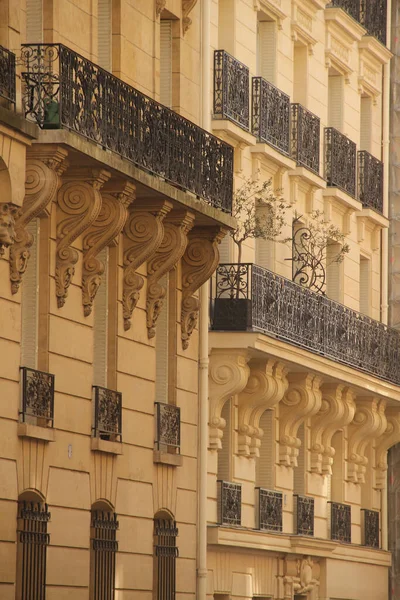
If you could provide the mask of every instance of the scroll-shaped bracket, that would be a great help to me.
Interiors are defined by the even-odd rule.
[[[243,390],[238,396],[239,414],[239,439],[238,450],[239,454],[246,456],[259,456],[259,450],[263,433],[260,427],[260,420],[262,415],[265,411],[274,407],[283,397],[288,387],[287,371],[283,363],[272,359],[265,361],[255,361],[250,364],[250,373],[246,387]]]
[[[311,437],[311,471],[320,474],[332,474],[333,457],[336,452],[332,446],[332,439],[334,434],[352,421],[356,408],[354,398],[354,394],[351,389],[341,384],[330,383],[322,385],[321,389],[322,397],[322,403],[319,412],[312,418]]]
[[[102,280],[105,267],[103,263],[98,257],[99,253],[107,246],[115,245],[126,221],[128,211],[128,207],[134,198],[135,186],[128,182],[123,182],[119,191],[105,193],[101,193],[102,200],[101,207],[99,214],[86,233],[83,238],[83,245],[82,298],[85,317],[90,315],[95,297]],[[114,184],[111,189],[115,188]]]
[[[387,452],[391,447],[400,442],[400,411],[398,408],[388,407],[385,412],[387,421],[387,426],[384,432],[376,441],[376,452],[375,456],[376,476],[375,487],[378,489],[384,489],[386,485],[386,481],[388,465],[387,458]]]
[[[368,459],[365,454],[366,448],[374,439],[378,438],[383,434],[387,427],[387,420],[385,415],[386,401],[373,397],[361,398],[357,397],[355,414],[353,420],[348,427],[348,463],[347,476],[348,480],[354,483],[365,483],[365,474],[368,463]]]
[[[320,387],[323,380],[318,376],[313,374],[297,373],[293,373],[289,375],[289,385],[288,390],[279,405],[279,425],[280,463],[284,465],[293,467],[297,466],[297,458],[301,444],[301,440],[297,436],[298,429],[306,419],[318,413],[320,409],[322,400]]]
[[[15,225],[20,213],[20,208],[12,203],[9,202],[5,203],[0,203],[0,258],[4,253],[6,248],[12,248],[16,241],[16,232]]]
[[[219,260],[219,255],[218,246],[227,231],[219,227],[195,227],[190,233],[187,247],[182,259],[182,297],[181,320],[181,328],[182,346],[184,350],[188,348],[190,337],[197,324],[199,309],[199,299],[194,295],[198,290],[211,276],[217,267]]]
[[[223,407],[226,401],[243,390],[247,384],[250,372],[248,364],[250,357],[248,350],[238,349],[229,350],[221,349],[213,349],[210,356],[209,371],[209,445],[210,449],[218,450],[222,448],[221,440],[223,436],[223,430],[226,426],[226,422],[221,416]]]
[[[158,18],[166,5],[166,0],[156,0],[156,15]]]
[[[185,34],[190,27],[192,23],[192,21],[189,16],[189,14],[193,9],[197,3],[198,0],[182,0],[182,23],[183,35],[186,35]]]
[[[192,212],[186,211],[174,211],[164,219],[164,235],[161,243],[158,249],[155,253],[149,260],[147,266],[148,273],[147,288],[147,300],[146,304],[147,314],[147,326],[149,340],[155,336],[155,329],[157,320],[163,305],[164,300],[166,293],[166,289],[158,282],[164,275],[174,268],[185,252],[188,241],[188,234],[193,225],[195,216]]]

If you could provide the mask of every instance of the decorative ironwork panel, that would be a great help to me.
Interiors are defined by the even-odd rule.
[[[228,119],[234,122],[244,129],[249,131],[249,71],[248,67],[223,50],[216,50],[214,53],[214,117],[222,119]]]
[[[115,556],[118,549],[118,543],[116,540],[116,532],[119,527],[116,514],[111,512],[98,510],[92,510],[91,515],[91,579],[92,597],[96,599],[99,598],[106,600],[114,600],[115,594]]]
[[[341,188],[345,192],[354,197],[356,196],[356,144],[337,130],[333,128],[325,128],[325,175],[328,186]]]
[[[288,156],[290,152],[290,100],[289,96],[261,77],[254,77],[252,81],[252,133],[256,136],[258,140],[269,144],[284,154]]]
[[[297,220],[293,220],[292,235],[292,256],[290,259],[292,262],[292,280],[296,283],[315,292],[324,293],[325,291],[326,276],[325,269],[320,257],[311,246],[312,236],[310,229],[304,226],[296,229]]]
[[[20,596],[21,600],[45,600],[46,590],[46,561],[47,547],[50,541],[50,537],[47,531],[47,524],[50,519],[50,515],[47,504],[23,501],[25,502],[19,502],[18,513],[18,521],[19,561],[21,565],[20,576]]]
[[[365,546],[376,548],[380,548],[380,522],[379,513],[380,512],[366,509],[362,509],[364,529],[363,536],[363,542]]]
[[[241,485],[224,481],[218,481],[219,490],[218,499],[218,507],[219,523],[223,525],[234,525],[241,526]]]
[[[94,392],[94,414],[93,437],[99,437],[102,439],[113,441],[122,441],[122,393],[98,386],[93,386]]]
[[[359,189],[359,199],[365,208],[371,208],[382,214],[383,212],[383,163],[366,151],[358,151],[358,167]]]
[[[369,34],[376,37],[382,44],[386,45],[387,14],[387,0],[361,0],[360,7],[360,22],[367,30]]]
[[[310,497],[303,496],[297,495],[293,495],[296,500],[295,521],[295,530],[297,535],[308,536],[314,536],[314,499]]]
[[[20,413],[21,422],[31,422],[34,424],[51,427],[53,426],[54,412],[54,375],[25,367],[21,367],[22,387],[22,409]]]
[[[261,488],[259,488],[259,496],[258,505],[259,513],[258,518],[259,528],[262,529],[271,531],[282,532],[282,493],[271,491]]]
[[[332,6],[336,7],[341,8],[347,12],[351,16],[358,21],[360,20],[360,0],[331,0]]]
[[[158,450],[160,447],[165,446],[175,449],[178,454],[180,451],[180,408],[176,406],[158,402],[155,403],[157,414],[157,427],[156,429],[157,433],[156,446]]]
[[[9,104],[13,104],[15,108],[16,96],[16,58],[14,53],[0,45],[0,98],[4,98]]]
[[[21,74],[24,85],[23,101],[26,118],[35,121],[41,128],[48,129],[64,127],[71,130],[126,158],[139,167],[199,196],[212,206],[230,214],[232,207],[233,181],[233,148],[175,112],[148,97],[90,61],[61,44],[23,45],[22,56],[25,70]]]
[[[320,157],[320,119],[300,104],[291,104],[291,155],[296,160],[297,164],[307,168],[319,175]]]
[[[351,543],[351,506],[339,503],[331,502],[331,539],[342,542]]]
[[[156,566],[155,571],[155,582],[156,596],[157,600],[175,600],[176,586],[176,558],[180,555],[176,544],[176,539],[178,535],[178,529],[175,522],[171,520],[155,519],[154,525],[155,551]]]

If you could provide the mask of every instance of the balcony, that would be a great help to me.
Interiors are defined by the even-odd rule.
[[[61,44],[23,45],[22,54],[24,69],[21,75],[23,82],[23,104],[26,118],[35,122],[43,129],[69,129],[130,161],[138,167],[200,197],[213,207],[230,214],[232,206],[233,172],[233,150],[230,146],[173,111],[148,97],[108,72]]]
[[[320,119],[300,104],[291,104],[291,154],[293,159],[296,160],[297,164],[310,170],[319,175],[320,157]]]
[[[377,511],[362,509],[361,513],[362,517],[362,523],[363,527],[362,532],[362,541],[363,545],[374,548],[380,548],[380,531],[379,512]]]
[[[218,520],[221,525],[228,525],[241,526],[241,486],[242,485],[219,480],[217,483],[218,487]]]
[[[298,495],[293,496],[295,506],[294,511],[294,530],[295,534],[303,536],[314,536],[314,498]]]
[[[352,506],[334,502],[330,502],[331,510],[330,518],[331,528],[331,539],[334,540],[347,543],[351,543],[351,507]]]
[[[356,157],[357,155],[356,144],[344,135],[334,128],[325,128],[325,176],[328,187],[338,187],[351,196],[356,198]]]
[[[361,201],[364,208],[371,208],[381,214],[383,213],[383,163],[367,152],[365,151],[358,151],[358,169],[359,191],[359,200]]]
[[[282,532],[282,493],[271,491],[262,488],[258,488],[258,528],[261,530]]]
[[[54,375],[48,373],[25,367],[21,367],[22,399],[22,407],[20,411],[20,422],[42,427],[53,427],[54,419]]]
[[[15,109],[16,98],[16,58],[14,54],[2,46],[0,46],[0,98],[4,99],[5,106],[9,109],[12,104]],[[0,106],[2,105],[2,101],[0,99]]]
[[[385,380],[400,386],[400,337],[399,333],[383,324],[333,301],[321,294],[312,291],[257,265],[246,263],[240,264],[222,264],[217,267],[213,330],[261,332]]]
[[[156,435],[155,446],[157,451],[161,451],[178,454],[180,453],[180,408],[176,406],[158,402],[155,403],[156,411]]]
[[[99,438],[102,440],[113,442],[122,442],[122,393],[99,386],[93,386],[94,394],[94,423],[92,429],[92,434],[94,438]]]
[[[250,118],[249,115],[249,104],[250,100],[249,91],[249,71],[248,67],[223,50],[215,50],[214,55],[214,119],[228,119],[243,129],[249,131]]]
[[[252,81],[252,134],[261,142],[265,142],[283,154],[289,157],[290,151],[290,98],[276,87],[261,77],[254,77]]]
[[[367,30],[369,35],[376,37],[382,44],[386,44],[387,3],[387,0],[331,0],[331,6],[342,8],[352,17],[356,20]]]

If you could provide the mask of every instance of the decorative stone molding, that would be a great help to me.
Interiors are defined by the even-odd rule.
[[[101,198],[100,189],[111,175],[105,170],[93,170],[91,179],[82,181],[75,178],[63,184],[58,193],[57,224],[56,270],[55,274],[57,303],[59,308],[64,306],[68,292],[75,270],[75,266],[79,257],[78,251],[72,247],[73,242],[91,226],[98,216],[101,208]]]
[[[333,458],[335,451],[331,444],[332,440],[334,434],[343,427],[349,424],[353,419],[356,407],[354,399],[354,395],[351,389],[341,384],[328,383],[321,386],[322,402],[319,412],[312,418],[311,437],[311,471],[320,474],[332,474],[332,470]]]
[[[375,398],[357,398],[355,414],[353,420],[348,427],[348,462],[347,477],[349,481],[356,483],[364,483],[366,468],[368,464],[368,459],[365,455],[366,448],[373,440],[378,438],[383,434],[387,427],[387,420],[385,414],[386,401]]]
[[[311,600],[315,600],[318,596],[318,588],[320,584],[320,567],[319,563],[314,561],[310,556],[306,556],[300,559],[290,558],[285,559],[285,574],[284,578],[285,590],[285,598],[291,598],[295,595],[300,594],[306,594]]]
[[[102,199],[101,208],[98,216],[89,229],[83,238],[83,246],[82,297],[84,312],[84,316],[89,316],[92,311],[93,302],[101,282],[105,267],[102,261],[98,259],[99,253],[107,246],[117,245],[118,237],[122,230],[126,221],[128,213],[128,207],[134,198],[135,186],[129,182],[125,182],[119,192],[101,194]]]
[[[166,5],[166,0],[156,0],[156,15],[158,18]]]
[[[400,442],[400,411],[398,408],[388,407],[385,413],[387,421],[387,426],[384,432],[376,441],[376,452],[375,456],[376,474],[376,482],[375,487],[378,489],[384,489],[386,485],[386,481],[388,465],[387,458],[387,452],[391,447]]]
[[[148,261],[147,302],[146,301],[148,334],[149,340],[155,336],[155,326],[162,307],[166,293],[166,289],[158,281],[167,273],[174,268],[185,252],[188,241],[188,234],[193,226],[195,215],[188,211],[184,210],[182,211],[174,211],[164,219],[164,235],[161,243],[158,249]]]
[[[16,233],[15,224],[19,214],[20,210],[18,206],[12,203],[0,203],[0,258],[4,253],[6,247],[12,247],[16,240]]]
[[[189,14],[193,9],[197,3],[198,0],[182,0],[182,23],[183,35],[186,35],[185,34],[190,27],[193,21],[189,18]]]
[[[253,0],[253,7],[255,11],[261,11],[265,12],[268,16],[277,22],[278,28],[280,31],[282,28],[282,21],[288,16],[281,8],[282,4],[282,0]]]
[[[297,466],[297,458],[301,442],[297,435],[298,430],[305,419],[313,416],[320,410],[322,399],[320,388],[322,381],[320,377],[313,374],[297,373],[289,374],[289,385],[288,390],[279,405],[280,451],[280,463],[287,466]]]
[[[248,364],[250,357],[249,351],[242,349],[225,350],[219,349],[214,349],[210,355],[209,372],[209,443],[209,448],[219,450],[222,446],[221,441],[226,424],[225,420],[221,417],[222,410],[225,403],[229,398],[241,392],[247,384],[250,372]]]
[[[182,258],[182,297],[181,320],[181,330],[182,346],[184,350],[188,348],[190,337],[197,324],[200,303],[198,298],[194,295],[198,290],[211,276],[214,272],[219,262],[219,254],[218,247],[226,232],[223,228],[217,227],[212,228],[202,227],[196,227],[190,232],[188,244],[185,252]]]
[[[293,0],[292,5],[291,33],[293,41],[300,41],[307,46],[309,55],[312,55],[314,47],[317,41],[313,33],[313,22],[315,17],[316,9],[314,5],[309,6],[309,3],[303,0]]]
[[[273,408],[283,397],[288,387],[287,371],[283,363],[272,359],[253,362],[250,366],[250,374],[246,386],[238,396],[239,412],[239,441],[238,450],[239,454],[246,456],[259,456],[259,450],[263,433],[262,429],[260,429],[260,419],[265,410]]]

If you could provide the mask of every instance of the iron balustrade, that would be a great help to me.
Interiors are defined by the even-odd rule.
[[[16,97],[16,58],[14,53],[0,45],[0,98],[5,99],[8,105],[14,105],[15,109]]]
[[[241,484],[233,483],[219,480],[217,481],[218,489],[218,517],[220,525],[230,525],[241,526],[241,499],[242,495]]]
[[[231,331],[258,331],[303,348],[400,386],[400,334],[396,330],[353,310],[322,295],[301,286],[260,266],[248,263],[236,264],[219,264],[216,273],[216,287],[214,307],[213,329]]]
[[[278,532],[282,532],[282,493],[268,490],[262,488],[258,488],[258,526],[260,530],[265,530]]]
[[[363,545],[370,547],[376,548],[380,548],[380,525],[379,512],[377,511],[366,509],[362,509],[361,512],[362,516],[363,532]]]
[[[233,182],[233,148],[180,115],[145,95],[113,75],[61,44],[23,45],[22,54],[24,70],[21,74],[24,86],[23,101],[25,116],[45,129],[64,128],[71,130],[122,156],[143,170],[159,176],[177,187],[189,191],[205,200],[209,205],[231,214]]]
[[[94,423],[92,429],[93,437],[98,437],[105,440],[122,442],[122,393],[99,386],[93,386],[94,394]]]
[[[116,535],[119,525],[116,514],[111,512],[99,510],[91,510],[91,581],[92,597],[95,599],[110,600],[114,600],[115,596],[115,565],[116,553],[118,550],[118,543],[116,540]]]
[[[180,408],[174,405],[156,402],[156,438],[155,443],[157,451],[163,448],[165,448],[176,453],[180,453]]]
[[[294,530],[297,535],[308,536],[314,536],[314,498],[298,495],[294,495],[295,507],[294,515],[295,521],[294,526]]]
[[[218,119],[228,119],[235,123],[247,131],[249,130],[249,108],[250,96],[249,91],[250,77],[248,67],[223,50],[216,50],[214,53],[214,117]]]
[[[21,600],[45,600],[46,592],[46,563],[47,547],[50,541],[50,537],[47,531],[47,525],[51,516],[48,510],[47,504],[36,502],[31,502],[21,501],[18,507],[18,561],[21,566],[20,571],[20,581],[18,582],[19,592],[18,597]]]
[[[360,0],[331,0],[332,6],[336,7],[341,8],[356,20],[360,22]]]
[[[382,214],[383,212],[383,163],[366,151],[358,151],[358,169],[359,191],[359,199],[365,208],[371,208]]]
[[[267,143],[285,155],[289,156],[290,150],[290,100],[289,96],[261,77],[254,77],[252,80],[252,133],[259,141]]]
[[[351,506],[335,502],[330,502],[331,508],[330,517],[331,539],[334,540],[347,543],[351,543]]]
[[[298,165],[305,167],[310,170],[319,175],[320,161],[320,119],[300,104],[291,104],[291,155]]]
[[[331,6],[342,8],[352,17],[356,20],[367,30],[368,34],[377,38],[382,44],[386,44],[387,10],[387,0],[331,0]]]
[[[325,176],[328,186],[340,188],[351,196],[356,198],[356,183],[357,153],[356,144],[344,135],[334,128],[325,128]]]
[[[21,367],[22,399],[22,407],[19,413],[21,422],[25,422],[40,426],[49,427],[53,427],[54,415],[54,375],[26,367]]]
[[[154,527],[155,547],[155,587],[157,600],[175,600],[176,588],[176,558],[180,555],[176,545],[176,539],[178,535],[178,529],[175,521],[164,519],[155,519]]]

